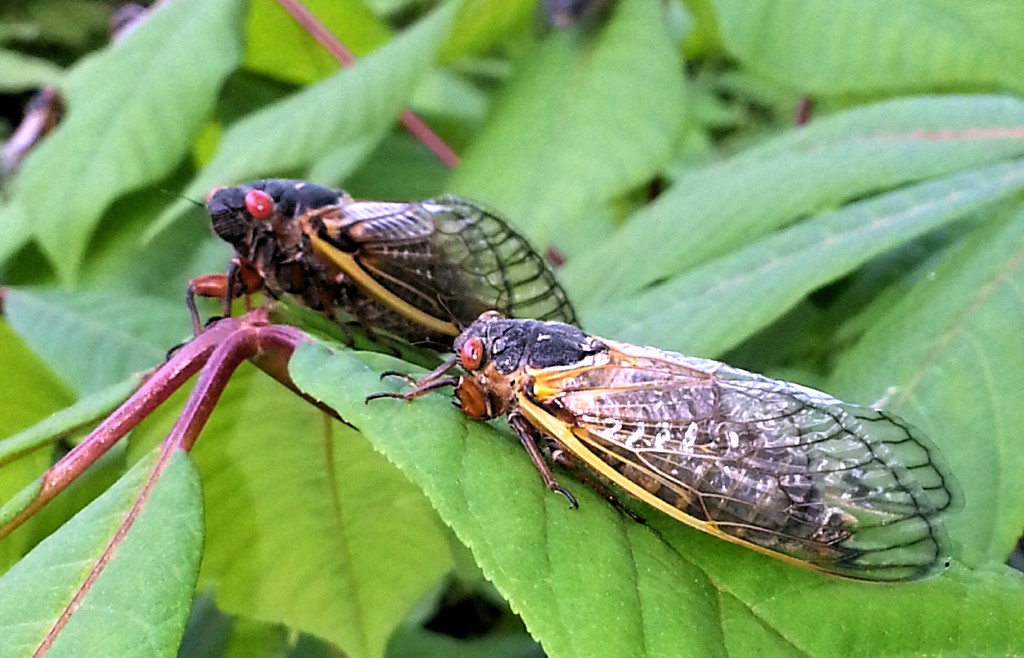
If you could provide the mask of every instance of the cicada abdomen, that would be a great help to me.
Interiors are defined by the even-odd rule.
[[[311,213],[321,221],[329,245],[319,249],[321,257],[338,265],[369,298],[362,311],[372,324],[401,335],[434,341],[447,334],[446,342],[488,309],[512,317],[527,317],[576,323],[573,308],[550,268],[522,236],[515,232],[503,219],[479,205],[454,195],[419,202],[397,203],[362,201],[349,203]],[[413,312],[419,312],[439,322],[413,321]],[[367,287],[366,282],[380,286],[375,292]]]
[[[935,574],[948,566],[951,547],[941,518],[960,501],[959,488],[934,445],[912,426],[887,413],[842,402],[819,391],[729,367],[725,364],[597,338],[565,324],[505,319],[486,313],[455,340],[457,361],[467,373],[454,383],[463,411],[477,419],[506,415],[550,488],[562,491],[542,458],[539,446],[546,440],[601,479],[682,522],[726,540],[805,567],[855,579],[881,581],[911,580]],[[439,385],[441,372],[437,370],[402,397],[411,398]]]

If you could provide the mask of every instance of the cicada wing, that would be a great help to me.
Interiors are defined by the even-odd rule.
[[[958,487],[931,444],[905,422],[881,412],[844,403],[820,392],[704,360],[609,342],[614,348],[600,361],[584,366],[531,373],[539,407],[556,401],[562,417],[571,416],[577,455],[632,494],[705,531],[809,567],[852,578],[870,580],[903,580],[927,576],[945,567],[950,547],[940,516],[958,500]]]
[[[346,276],[347,310],[369,325],[413,341],[432,340],[448,343],[458,331],[447,308],[443,306],[435,291],[434,254],[429,240],[435,229],[432,219],[415,203],[360,201],[318,210],[303,219],[317,256]]]
[[[444,261],[449,269],[446,276],[462,283],[461,298],[453,297],[446,301],[454,309],[461,309],[456,318],[467,327],[478,315],[479,301],[486,309],[494,309],[506,317],[558,321],[570,324],[577,324],[575,312],[564,290],[557,281],[551,269],[523,236],[510,227],[507,222],[490,210],[460,197],[450,195],[434,200],[424,201],[421,205],[432,213],[437,229],[432,241],[436,250],[444,255]]]
[[[472,203],[457,197],[451,196],[415,203],[351,202],[319,217],[328,236],[338,248],[350,251],[355,263],[400,304],[387,304],[400,315],[403,303],[438,320],[466,327],[484,311],[494,309],[509,317],[533,317],[575,322],[575,315],[564,292],[540,256],[500,218]]]

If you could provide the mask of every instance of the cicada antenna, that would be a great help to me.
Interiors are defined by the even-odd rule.
[[[192,198],[182,193],[169,190],[165,188],[158,188],[158,192],[175,199],[182,199],[205,210],[205,203]]]

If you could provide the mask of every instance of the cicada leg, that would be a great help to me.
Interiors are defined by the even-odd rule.
[[[440,365],[436,369],[416,381],[405,373],[398,371],[386,371],[381,373],[380,378],[398,377],[412,384],[413,388],[404,393],[384,392],[371,394],[364,399],[366,403],[376,399],[388,398],[401,399],[406,401],[415,399],[432,391],[440,388],[458,386],[461,378],[456,376],[445,376],[447,372],[456,366],[459,362],[456,357]]]
[[[540,442],[546,440],[521,414],[513,412],[508,416],[509,424],[519,437],[521,443],[526,450],[547,488],[564,496],[569,502],[571,508],[575,509],[579,506],[577,500],[569,491],[558,484],[539,446]]]
[[[264,289],[264,279],[254,264],[248,260],[235,257],[230,261],[227,274],[209,274],[193,278],[189,283],[186,290],[186,304],[189,310],[193,326],[193,334],[197,336],[202,331],[202,327],[195,301],[195,296],[223,299],[223,308],[222,317],[231,317],[231,303],[237,298],[244,295],[246,299],[246,310],[250,312],[252,308],[250,296]]]

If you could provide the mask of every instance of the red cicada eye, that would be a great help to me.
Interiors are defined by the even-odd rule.
[[[257,219],[264,219],[268,217],[273,213],[275,205],[273,199],[265,192],[253,189],[248,191],[245,196],[245,206],[250,215]]]
[[[459,357],[462,366],[468,370],[476,370],[481,366],[483,359],[483,352],[484,352],[482,340],[478,337],[473,336],[467,339],[460,349]]]

